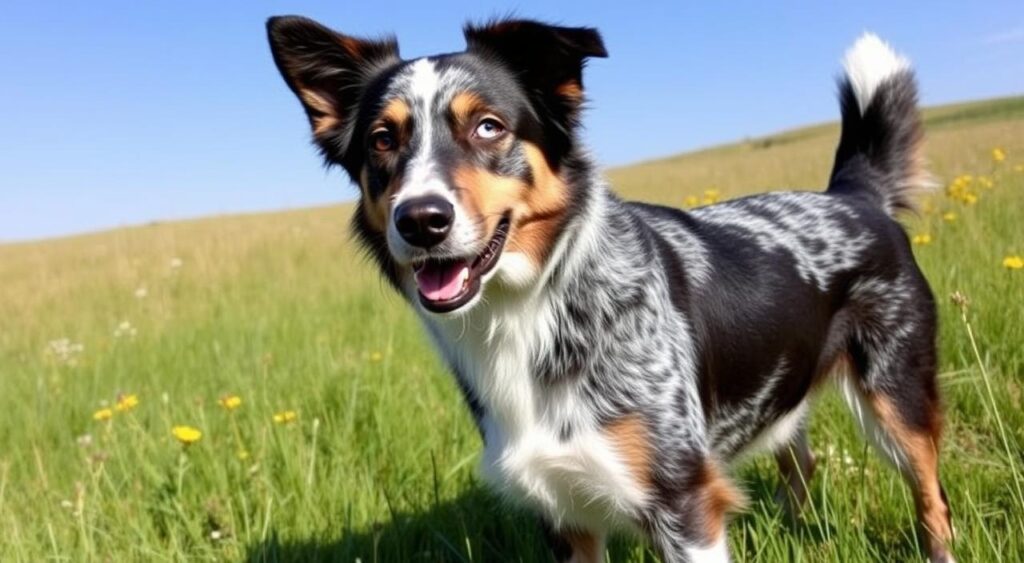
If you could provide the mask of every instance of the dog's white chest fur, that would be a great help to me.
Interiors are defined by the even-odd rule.
[[[644,492],[635,483],[612,445],[601,435],[595,431],[582,432],[567,440],[561,440],[553,430],[538,424],[512,439],[489,417],[485,423],[487,445],[482,463],[483,474],[492,485],[513,500],[524,502],[543,511],[554,525],[575,524],[595,531],[626,523],[644,501]]]
[[[485,441],[482,469],[485,479],[497,490],[513,500],[541,510],[553,525],[573,524],[597,530],[623,526],[645,501],[645,493],[630,473],[627,464],[608,436],[603,433],[571,384],[543,385],[532,372],[532,359],[550,343],[550,316],[543,307],[499,313],[501,307],[492,307],[487,317],[470,317],[460,334],[451,334],[443,327],[433,333],[450,360],[455,364],[486,410],[482,423]],[[567,427],[572,429],[568,437],[560,434]]]

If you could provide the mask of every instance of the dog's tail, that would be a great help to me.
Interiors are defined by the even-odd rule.
[[[845,75],[838,81],[842,118],[842,132],[828,189],[829,193],[843,193],[870,198],[891,216],[901,211],[914,210],[916,194],[931,187],[930,177],[924,167],[922,123],[917,108],[917,89],[915,77],[908,61],[893,51],[891,47],[874,34],[866,33],[848,50],[844,61]]]

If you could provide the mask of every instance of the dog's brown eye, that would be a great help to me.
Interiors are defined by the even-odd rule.
[[[474,131],[474,136],[481,139],[490,140],[500,137],[505,131],[504,125],[496,119],[488,117],[481,120]]]
[[[396,146],[395,139],[390,130],[382,127],[375,130],[370,137],[370,144],[376,151],[383,152],[387,152],[393,150]]]

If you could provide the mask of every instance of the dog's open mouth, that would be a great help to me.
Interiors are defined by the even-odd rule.
[[[469,258],[429,258],[423,262],[414,266],[414,273],[421,303],[427,309],[434,312],[443,313],[454,311],[473,299],[480,291],[482,277],[492,270],[497,263],[503,250],[509,231],[510,220],[507,216],[502,218],[489,242],[479,255]]]

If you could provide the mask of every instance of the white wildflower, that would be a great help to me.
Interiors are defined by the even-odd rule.
[[[60,338],[49,342],[47,346],[47,354],[59,363],[66,365],[76,365],[78,356],[84,351],[84,346],[80,343],[73,342],[68,338]]]
[[[114,337],[117,338],[125,338],[123,337],[134,338],[137,334],[137,329],[131,325],[129,321],[125,320],[120,323],[117,327],[114,332]]]

